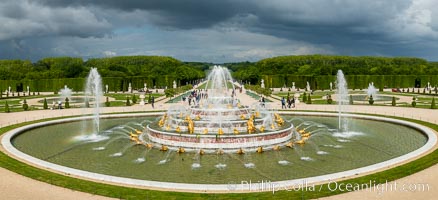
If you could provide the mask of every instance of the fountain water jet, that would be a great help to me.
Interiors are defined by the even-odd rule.
[[[59,98],[61,98],[60,101],[65,101],[65,100],[67,97],[70,101],[71,99],[72,90],[65,85],[63,89],[60,90],[61,97]]]
[[[97,70],[97,68],[91,68],[90,72],[88,76],[85,89],[86,101],[88,101],[89,103],[90,97],[94,97],[95,102],[94,105],[94,113],[93,117],[94,123],[94,134],[98,134],[100,130],[100,100],[103,95],[102,86],[102,82],[101,77]]]
[[[377,100],[377,89],[375,87],[373,82],[372,82],[370,83],[369,84],[369,85],[367,89],[367,98],[370,98],[368,97],[373,96],[374,99]]]
[[[343,74],[342,70],[338,70],[337,74],[337,78],[336,82],[337,88],[338,109],[338,128],[340,132],[344,132],[348,131],[348,119],[342,115],[346,112],[347,105],[349,104],[348,90],[347,83]]]

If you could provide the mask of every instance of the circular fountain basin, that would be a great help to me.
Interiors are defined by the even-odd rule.
[[[373,95],[373,100],[376,101],[392,101],[392,96],[381,95],[377,94],[379,95]],[[358,95],[352,95],[353,100],[356,101],[367,101],[369,100],[369,96],[365,94],[364,95],[360,94]],[[398,98],[395,99],[398,100]]]
[[[211,154],[183,153],[179,154],[174,151],[164,152],[154,148],[149,149],[142,145],[136,145],[129,140],[129,132],[143,128],[153,121],[157,120],[157,113],[146,114],[132,114],[105,116],[101,121],[102,134],[108,135],[109,139],[95,142],[76,140],[78,134],[88,133],[91,129],[80,130],[82,122],[77,120],[92,119],[88,117],[72,118],[38,123],[22,127],[6,133],[2,139],[2,145],[11,154],[41,167],[86,178],[116,183],[172,190],[187,190],[204,192],[231,191],[252,192],[247,184],[235,184],[231,189],[229,183],[252,182],[252,187],[260,187],[263,180],[287,187],[305,182],[309,184],[359,175],[386,168],[422,155],[436,145],[436,135],[431,129],[414,123],[388,118],[358,115],[346,115],[352,118],[351,131],[347,133],[338,133],[336,129],[337,121],[335,114],[327,113],[282,113],[285,120],[290,120],[296,128],[306,128],[310,132],[314,132],[305,145],[296,145],[292,148],[283,147],[278,151],[271,150],[260,153],[247,153],[240,155],[233,153],[221,155]]]
[[[85,97],[70,97],[69,99],[69,103],[84,103],[85,101]],[[64,102],[65,100],[65,98],[60,97],[56,97],[54,98],[48,98],[46,99],[49,103],[54,101],[56,102],[60,101]],[[92,102],[94,101],[94,98],[89,98],[89,101]],[[39,100],[38,103],[42,103],[45,101],[43,100]]]

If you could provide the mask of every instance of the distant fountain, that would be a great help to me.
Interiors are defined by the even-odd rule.
[[[60,90],[60,101],[65,101],[65,100],[67,97],[70,101],[71,99],[72,90],[71,89],[66,86],[68,85],[64,85],[64,88]]]
[[[367,96],[370,97],[372,95],[375,100],[377,97],[377,90],[374,86],[374,84],[372,81],[370,84],[369,82],[369,86],[367,90]]]
[[[174,79],[173,84],[173,88],[176,89],[177,87],[176,81]]]
[[[261,81],[261,88],[265,88],[264,80],[262,78]]]
[[[347,83],[343,74],[342,70],[338,70],[337,74],[337,78],[336,82],[337,90],[338,111],[338,128],[340,132],[344,132],[348,131],[348,123],[347,118],[343,116],[343,113],[345,113],[347,109],[346,108],[349,103],[348,90]]]
[[[85,89],[86,101],[88,101],[89,102],[91,98],[94,98],[94,118],[93,116],[94,124],[94,134],[95,134],[99,133],[100,127],[99,129],[100,123],[100,105],[99,105],[101,97],[103,96],[102,83],[101,77],[96,68],[91,68],[90,72],[88,76]]]
[[[311,91],[310,85],[308,81],[306,85],[306,90],[309,91]]]

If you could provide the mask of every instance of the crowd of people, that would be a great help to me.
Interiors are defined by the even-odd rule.
[[[295,108],[295,98],[293,97],[288,96],[287,99],[284,97],[283,96],[281,100],[282,108],[282,109],[293,108]]]

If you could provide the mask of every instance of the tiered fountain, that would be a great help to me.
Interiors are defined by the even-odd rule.
[[[174,106],[165,113],[157,123],[148,125],[147,130],[147,137],[153,144],[153,146],[166,150],[172,148],[182,151],[219,152],[217,153],[230,152],[261,151],[264,149],[278,149],[280,145],[285,145],[293,140],[293,126],[290,122],[285,122],[280,115],[256,105],[250,108],[239,104],[237,99],[231,94],[235,87],[229,88],[228,85],[233,85],[231,75],[227,69],[219,66],[215,66],[209,76],[206,85],[208,97],[194,107]]]

